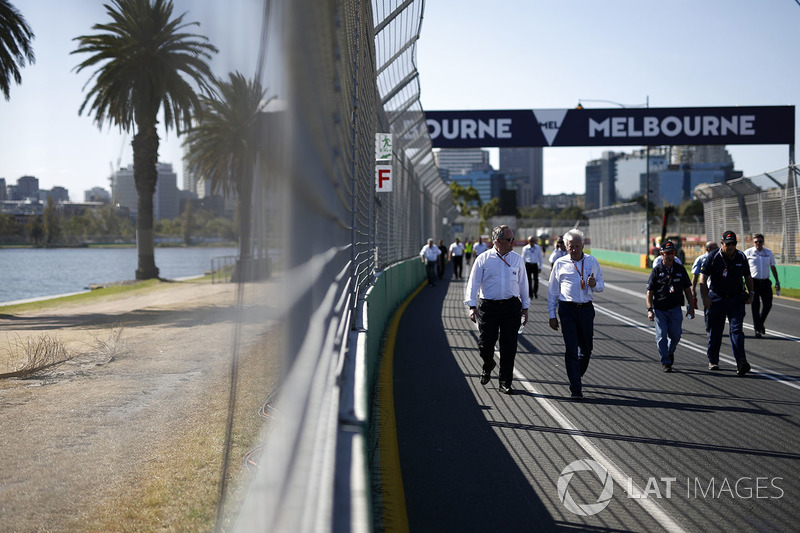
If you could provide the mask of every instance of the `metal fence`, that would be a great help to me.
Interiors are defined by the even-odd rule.
[[[780,170],[742,178],[723,183],[698,186],[693,193],[704,202],[705,225],[707,234],[718,239],[724,231],[731,230],[739,234],[740,250],[752,246],[752,235],[757,232],[765,235],[765,246],[772,250],[777,262],[784,264],[798,263],[798,239],[800,239],[800,200],[796,186],[798,173],[796,167],[791,166]]]
[[[371,530],[369,486],[363,458],[366,454],[364,402],[357,390],[350,334],[359,326],[357,309],[376,272],[392,264],[417,255],[427,237],[450,239],[442,220],[456,216],[448,188],[437,172],[419,98],[420,89],[414,57],[424,6],[424,0],[337,0],[330,2],[296,0],[267,2],[273,31],[280,32],[281,64],[266,67],[285,82],[286,107],[271,120],[266,168],[277,213],[270,216],[272,234],[282,236],[280,299],[283,315],[281,323],[285,336],[284,371],[278,405],[282,417],[266,438],[262,455],[268,458],[251,485],[237,525],[239,530],[286,531]],[[375,193],[375,134],[393,132],[393,193]]]

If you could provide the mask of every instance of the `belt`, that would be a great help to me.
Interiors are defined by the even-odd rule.
[[[567,301],[559,300],[559,304],[563,304],[580,309],[581,308],[587,307],[591,307],[593,305],[591,301],[582,303]]]

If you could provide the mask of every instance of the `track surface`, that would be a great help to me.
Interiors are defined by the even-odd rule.
[[[466,280],[450,280],[451,270],[436,287],[427,287],[410,303],[401,320],[394,360],[394,398],[402,473],[410,531],[544,531],[548,530],[617,531],[796,531],[800,510],[800,349],[800,302],[777,297],[767,323],[767,338],[754,339],[749,307],[745,321],[746,351],[754,372],[745,377],[737,377],[726,329],[719,372],[708,372],[703,317],[684,321],[684,332],[672,374],[663,373],[658,358],[653,327],[645,315],[645,274],[604,267],[606,290],[596,297],[594,352],[584,383],[584,402],[570,402],[561,334],[548,328],[546,310],[547,268],[541,277],[539,298],[532,301],[530,320],[519,340],[514,396],[499,394],[496,370],[489,385],[481,386],[476,326],[469,321],[462,299]],[[584,469],[592,463],[572,463],[589,459],[599,464],[597,472]],[[570,475],[566,467],[579,467]]]

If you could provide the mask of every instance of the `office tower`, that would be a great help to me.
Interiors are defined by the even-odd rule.
[[[154,220],[169,219],[177,218],[179,212],[177,182],[177,175],[173,172],[171,163],[157,163],[158,177],[153,202],[153,208]],[[115,172],[112,178],[112,193],[113,203],[120,207],[128,207],[132,213],[138,212],[138,198],[133,175],[133,166],[128,166]]]
[[[543,150],[540,146],[532,148],[499,148],[499,171],[506,175],[515,177],[517,184],[518,205],[527,206],[536,204],[541,198],[543,194]]]
[[[482,149],[451,149],[443,148],[434,153],[435,163],[438,168],[447,170],[451,176],[458,174],[465,174],[473,170],[485,170],[489,168],[489,154],[488,150]]]

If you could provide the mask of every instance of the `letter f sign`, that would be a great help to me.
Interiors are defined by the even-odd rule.
[[[376,192],[392,192],[392,166],[376,166]]]

